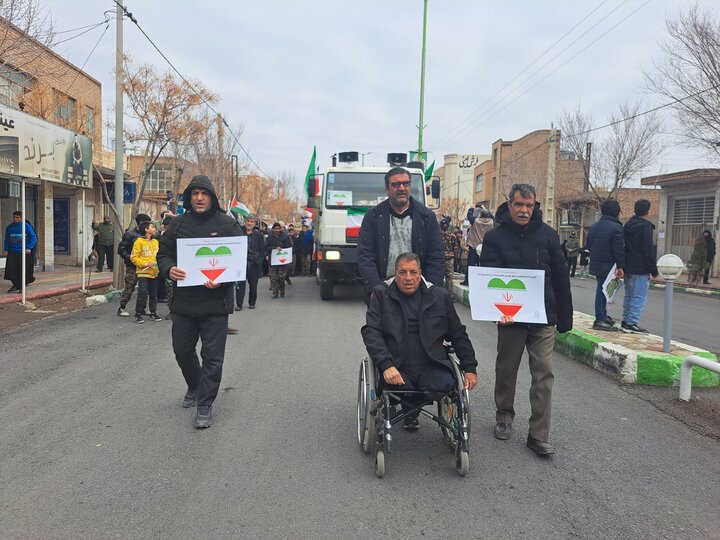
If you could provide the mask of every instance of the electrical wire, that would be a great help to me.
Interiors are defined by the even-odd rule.
[[[77,80],[80,74],[84,69],[87,63],[99,45],[109,28],[109,21],[106,21],[107,25],[103,31],[81,66],[74,79],[65,91],[66,95]]]
[[[114,0],[115,4],[122,8],[124,13],[126,14],[153,47],[168,64],[171,68],[192,91],[198,96],[209,109],[222,118],[222,122],[237,144],[249,160],[262,175],[267,178],[271,178],[256,162],[244,147],[237,136],[229,125],[226,120],[212,105],[212,104],[199,93],[188,79],[182,74],[160,49],[139,24],[138,22],[118,0]]]
[[[79,37],[91,31],[100,26],[109,22],[110,21],[106,20],[99,23],[95,24],[81,32],[73,36],[66,38],[53,44],[56,46],[66,42],[70,41]]]

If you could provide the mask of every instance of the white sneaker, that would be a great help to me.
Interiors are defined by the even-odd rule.
[[[117,311],[117,315],[123,317],[129,317],[130,315],[128,311],[123,307],[121,307],[123,306],[119,307]]]

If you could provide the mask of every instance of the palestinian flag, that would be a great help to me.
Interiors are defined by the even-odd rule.
[[[242,203],[238,201],[235,195],[233,195],[233,198],[228,207],[228,212],[231,212],[240,216],[245,217],[249,216],[251,213],[247,207]]]

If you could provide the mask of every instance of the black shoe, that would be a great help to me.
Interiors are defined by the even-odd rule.
[[[505,440],[509,439],[512,431],[512,424],[508,423],[498,422],[493,430],[493,434],[497,440]]]
[[[165,316],[165,320],[170,320],[172,319],[171,314],[172,313],[169,313]]]
[[[292,282],[290,278],[288,276],[285,281],[286,281],[288,285],[292,285]]]
[[[194,427],[198,429],[202,429],[211,427],[213,423],[212,410],[212,406],[199,406],[198,404],[196,417],[194,423]]]
[[[463,281],[458,284],[464,286],[469,286],[469,283],[467,281]]]
[[[592,328],[596,330],[614,332],[618,330],[616,327],[606,321],[598,321],[596,320],[593,324]]]
[[[280,297],[283,298],[285,297],[285,291],[283,290],[284,291],[280,291]]]
[[[647,330],[640,327],[636,324],[629,324],[623,321],[621,324],[621,330],[626,333],[641,334],[648,334]]]
[[[235,311],[242,311],[243,308],[242,305],[240,305],[235,307]]]
[[[552,446],[547,442],[539,441],[528,434],[527,443],[527,447],[534,451],[537,454],[541,456],[548,456],[554,454],[554,450]]]
[[[197,390],[193,391],[192,392],[189,388],[183,399],[182,404],[182,408],[188,408],[192,407],[196,405],[197,397]]]
[[[230,335],[235,335],[239,333],[239,329],[227,326],[227,334]]]
[[[407,416],[404,420],[403,426],[405,430],[412,432],[419,430],[419,422],[417,417],[413,417]]]
[[[140,315],[139,313],[135,315],[135,322],[138,324],[142,324],[145,322],[143,317],[141,313]]]
[[[159,322],[163,320],[163,319],[159,317],[156,313],[151,313],[149,317],[150,320],[152,321]]]
[[[273,293],[272,295],[272,299],[277,299],[279,297],[279,293]]]
[[[617,323],[616,322],[613,318],[608,315],[607,315],[604,321],[613,326]]]
[[[247,307],[249,307],[249,309],[255,309],[256,306],[251,304]]]
[[[17,288],[13,286],[8,289],[7,293],[15,293],[20,292],[20,289]]]
[[[157,302],[160,303],[166,303],[169,301],[165,298],[158,298]]]

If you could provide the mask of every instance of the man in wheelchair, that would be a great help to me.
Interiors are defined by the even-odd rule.
[[[394,277],[374,288],[366,316],[366,322],[361,331],[367,352],[382,376],[382,387],[392,390],[447,393],[458,387],[451,361],[444,345],[446,341],[451,343],[460,362],[460,368],[464,373],[464,389],[471,390],[477,385],[477,363],[472,345],[454,307],[452,298],[444,288],[434,286],[422,278],[419,256],[408,252],[397,256]],[[404,413],[416,408],[427,400],[422,394],[409,396],[402,404]],[[404,420],[404,428],[413,432],[418,429],[418,410],[413,410]]]

